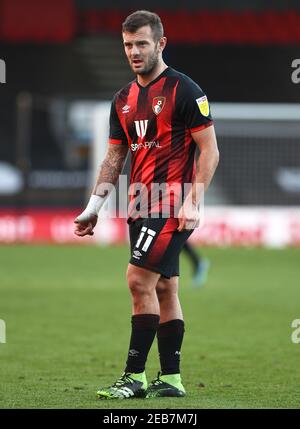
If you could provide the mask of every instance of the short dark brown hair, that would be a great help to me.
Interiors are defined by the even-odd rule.
[[[140,28],[144,26],[149,25],[152,30],[154,40],[157,41],[164,35],[164,31],[162,23],[160,17],[156,14],[152,12],[145,10],[138,10],[130,15],[126,18],[122,25],[122,32],[127,32],[134,33]]]

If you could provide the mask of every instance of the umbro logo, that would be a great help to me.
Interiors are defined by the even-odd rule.
[[[132,357],[135,357],[139,355],[139,351],[138,351],[134,349],[130,349],[128,355]]]
[[[126,104],[122,109],[122,113],[124,114],[129,112],[130,108],[130,106]]]
[[[137,250],[133,252],[135,256],[142,256],[142,254]]]

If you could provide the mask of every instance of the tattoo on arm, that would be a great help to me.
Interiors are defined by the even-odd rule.
[[[114,145],[109,145],[109,147],[105,158],[101,165],[96,184],[94,188],[93,193],[100,194],[95,190],[100,189],[101,184],[105,183],[109,183],[115,186],[117,182],[122,170],[127,154],[128,150],[128,146]],[[108,191],[106,190],[103,195],[99,195],[105,197]]]

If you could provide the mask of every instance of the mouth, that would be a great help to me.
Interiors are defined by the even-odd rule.
[[[143,61],[139,59],[134,59],[133,61],[132,59],[132,64],[136,67],[138,67],[142,65]]]

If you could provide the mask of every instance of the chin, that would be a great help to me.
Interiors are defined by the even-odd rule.
[[[137,74],[142,75],[148,75],[150,74],[152,70],[146,69],[144,68],[139,70],[135,73]]]
[[[144,69],[140,69],[133,67],[132,68],[132,72],[133,70],[134,74],[138,75],[140,74],[144,74],[145,72],[145,70]]]

